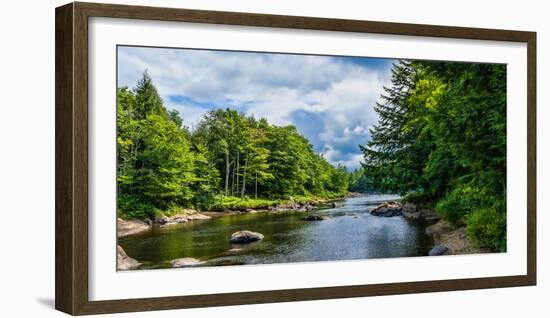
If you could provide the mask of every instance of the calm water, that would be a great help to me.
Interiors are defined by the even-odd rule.
[[[128,255],[143,263],[143,268],[161,268],[170,267],[169,261],[177,258],[190,257],[208,261],[207,265],[259,264],[273,263],[300,262],[378,258],[418,256],[427,254],[430,242],[422,227],[411,223],[401,217],[388,218],[371,216],[368,212],[379,202],[398,198],[387,195],[367,195],[360,197],[342,200],[343,207],[323,209],[312,212],[259,213],[220,217],[209,220],[193,221],[165,228],[156,228],[144,233],[119,240],[119,244],[124,248]],[[264,234],[265,238],[261,241],[243,245],[230,244],[229,239],[231,234],[240,230],[250,230]],[[312,222],[304,221],[300,219],[309,213],[327,216],[327,220]]]

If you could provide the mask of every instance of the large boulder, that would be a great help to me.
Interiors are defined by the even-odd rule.
[[[148,224],[147,221],[135,220],[126,220],[119,218],[117,220],[117,235],[119,238],[139,233],[150,229],[151,224]]]
[[[402,205],[396,202],[390,201],[389,202],[385,202],[377,206],[377,207],[370,211],[370,214],[376,216],[387,217],[391,217],[398,216],[402,215]]]
[[[260,233],[244,230],[242,231],[234,232],[231,236],[230,241],[231,243],[240,244],[248,243],[258,241],[263,239],[264,235]]]
[[[136,260],[128,256],[124,250],[120,245],[117,245],[117,270],[121,271],[132,270],[138,269],[142,264],[140,263]]]
[[[188,267],[200,265],[205,263],[206,262],[193,258],[187,257],[185,258],[180,258],[170,261],[170,264],[175,268],[184,267]]]

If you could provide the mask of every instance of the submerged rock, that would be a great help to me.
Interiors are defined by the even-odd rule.
[[[185,258],[180,258],[170,261],[170,264],[175,268],[183,267],[187,267],[199,265],[203,264],[206,262],[193,258],[187,257]]]
[[[448,248],[444,246],[439,245],[434,247],[428,252],[429,257],[430,256],[434,256],[445,255],[448,251],[449,250]]]
[[[390,201],[389,202],[385,202],[379,205],[371,211],[370,212],[371,215],[385,217],[391,217],[398,216],[402,215],[402,205],[396,202]]]
[[[120,245],[117,245],[117,270],[121,271],[132,270],[138,269],[142,264],[140,263],[136,260],[128,256],[124,250]]]
[[[317,215],[309,215],[302,218],[301,219],[301,220],[308,221],[321,221],[326,219],[325,217]]]
[[[233,243],[240,244],[253,242],[261,240],[265,237],[264,236],[263,234],[246,230],[235,232],[231,235],[230,242]]]

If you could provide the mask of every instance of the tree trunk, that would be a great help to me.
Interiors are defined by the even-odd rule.
[[[258,184],[257,179],[258,181],[258,174],[256,170],[255,177],[255,199],[257,199],[257,186]]]
[[[244,197],[245,191],[246,180],[247,170],[246,170],[248,162],[248,153],[247,153],[245,158],[244,169],[245,169],[243,173],[243,181],[241,193],[241,199],[245,198]]]
[[[239,190],[239,179],[240,161],[240,157],[239,152],[237,152],[236,167],[234,171],[234,191],[232,195],[238,194]]]
[[[229,176],[230,165],[229,160],[229,151],[226,151],[226,166],[225,183],[225,196],[229,195],[228,194],[228,190]]]
[[[233,161],[235,162],[233,166],[232,175],[231,195],[232,196],[234,196],[235,192],[235,182],[236,172],[238,168],[238,156],[236,160]]]

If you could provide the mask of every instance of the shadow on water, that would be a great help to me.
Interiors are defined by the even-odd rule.
[[[169,261],[177,258],[190,257],[208,261],[206,265],[262,264],[277,263],[302,262],[419,256],[426,255],[430,243],[421,226],[410,223],[402,217],[392,217],[388,218],[371,216],[368,211],[380,202],[399,198],[386,195],[366,195],[361,197],[345,199],[342,207],[323,209],[312,212],[256,213],[219,217],[214,219],[184,223],[167,228],[157,228],[142,234],[120,239],[119,243],[130,256],[144,263],[144,268],[170,268]],[[262,241],[244,245],[230,244],[229,239],[232,233],[240,230],[249,230],[265,234]],[[309,222],[301,220],[308,213],[326,216],[324,221]]]

